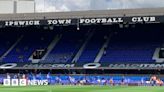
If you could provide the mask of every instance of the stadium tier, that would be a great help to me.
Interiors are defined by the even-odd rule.
[[[115,28],[111,26],[102,28],[103,26],[91,29],[84,28],[83,30],[78,31],[72,28],[71,27],[67,29],[59,30],[39,29],[34,27],[20,28],[18,33],[13,33],[15,32],[5,33],[4,31],[0,32],[1,38],[1,49],[0,53],[2,62],[31,62],[35,60],[41,63],[90,63],[94,62],[107,63],[154,63],[157,61],[153,57],[159,58],[155,50],[163,45],[163,31],[161,26],[159,26],[148,24],[143,25],[136,25],[136,27],[126,28],[121,28],[117,27]]]
[[[138,29],[131,29],[119,30],[122,32],[117,32],[114,34],[113,35],[107,48],[106,47],[106,52],[101,59],[101,62],[106,62],[119,63],[123,62],[132,63],[136,62],[137,63],[152,63],[156,60],[153,60],[153,55],[155,51],[155,49],[160,47],[163,43],[161,42],[163,37],[163,36],[159,34],[163,34],[159,30],[153,29],[142,29],[136,28]]]

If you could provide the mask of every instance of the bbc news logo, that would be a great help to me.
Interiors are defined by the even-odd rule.
[[[25,79],[18,79],[20,80],[16,79],[4,79],[3,81],[3,85],[6,86],[26,86],[27,84],[27,80]]]
[[[22,86],[35,85],[48,85],[48,80],[33,80],[19,79],[4,79],[3,81],[3,85],[6,86]]]

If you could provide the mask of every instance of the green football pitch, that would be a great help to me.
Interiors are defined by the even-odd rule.
[[[0,92],[164,92],[164,87],[144,87],[130,86],[132,87],[124,86],[117,86],[113,87],[105,86],[37,86],[21,87],[8,87],[0,86]]]

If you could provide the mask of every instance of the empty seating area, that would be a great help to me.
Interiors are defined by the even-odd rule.
[[[97,57],[97,55],[101,56],[99,62],[104,63],[153,63],[156,61],[152,59],[156,48],[158,48],[162,46],[164,42],[163,29],[162,27],[152,27],[149,25],[144,25],[139,27],[131,28],[102,28],[104,27],[96,28],[85,28],[81,30],[76,30],[72,28],[64,29],[60,29],[62,28],[51,30],[51,31],[47,29],[37,28],[18,28],[12,29],[12,31],[9,30],[11,29],[4,29],[0,33],[0,55],[1,59],[0,60],[4,62],[31,62],[32,59],[30,58],[36,50],[41,49],[45,49],[48,51],[41,57],[45,57],[40,59],[40,63],[73,63],[70,61],[77,60],[76,63],[87,63],[94,62]],[[107,46],[103,49],[101,49],[104,45],[104,44],[108,38],[109,42]],[[56,42],[55,41],[56,37],[59,37],[59,41],[54,45],[51,44]],[[79,53],[78,53],[83,46],[85,47],[82,49],[80,55]],[[74,59],[76,58],[74,57],[78,55],[79,54],[79,55],[78,59]],[[99,53],[104,50],[103,54]],[[88,40],[86,40],[90,37],[88,36],[92,37]],[[93,35],[92,36],[89,34],[93,33]],[[51,47],[51,49],[48,48]]]
[[[7,62],[31,62],[28,60],[33,53],[36,49],[42,49],[47,48],[47,47],[50,43],[52,40],[54,36],[55,35],[50,34],[46,32],[26,32],[21,35],[23,36],[20,42],[11,50],[9,54],[8,53],[6,57],[5,55],[4,61]]]
[[[105,52],[106,52],[102,57],[100,61],[100,62],[113,63],[153,63],[155,62],[152,58],[156,48],[160,47],[160,46],[162,43],[162,35],[160,33],[161,31],[148,30],[134,29],[128,29],[121,32],[118,32],[113,35],[108,46],[108,47]]]
[[[16,42],[18,38],[18,34],[13,35],[13,32],[0,32],[0,56],[2,56],[12,45]]]
[[[71,62],[74,55],[76,54],[83,43],[85,38],[85,32],[73,31],[65,31],[67,32],[62,32],[64,33],[60,35],[62,36],[61,38],[57,44],[49,54],[46,58],[45,61],[46,62],[52,63],[53,62],[59,63],[63,62],[61,63]]]
[[[79,59],[78,62],[84,63],[89,62],[93,62],[94,61],[102,46],[105,41],[105,37],[107,36],[106,31],[105,29],[103,33],[102,30],[98,30],[94,32],[94,34],[86,46],[83,52],[82,53],[82,54]]]

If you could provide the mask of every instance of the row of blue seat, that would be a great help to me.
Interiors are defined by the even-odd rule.
[[[140,62],[147,63],[151,63],[155,62],[152,59],[153,55],[156,48],[163,44],[163,38],[164,38],[160,31],[156,32],[154,31],[150,31],[149,33],[146,31],[138,31],[138,29],[137,29],[133,31],[126,31],[114,32],[114,34],[111,38],[107,48],[105,48],[105,52],[100,61],[101,62],[107,62],[111,63],[122,62],[129,62],[136,63]],[[53,32],[47,32],[43,31],[45,32],[30,32],[18,33],[19,35],[15,36],[16,33],[13,33],[8,39],[7,36],[5,36],[9,34],[2,34],[2,36],[0,36],[0,45],[1,49],[0,52],[0,56],[2,56],[21,35],[24,35],[24,36],[21,40],[10,52],[3,60],[5,61],[3,62],[30,62],[28,59],[36,49],[45,48],[47,48],[57,33]],[[76,55],[82,45],[85,41],[87,37],[88,37],[87,32],[81,31],[66,31],[59,33],[63,36],[62,37],[57,44],[46,58],[44,62],[45,63],[58,63],[62,62],[66,63],[70,63],[75,55]],[[93,62],[99,52],[105,41],[106,36],[110,33],[109,32],[105,30],[103,32],[98,30],[92,30],[95,31],[93,36],[86,45],[86,46],[82,54],[77,62],[81,63],[88,62]],[[6,42],[10,43],[6,46],[4,45]]]

